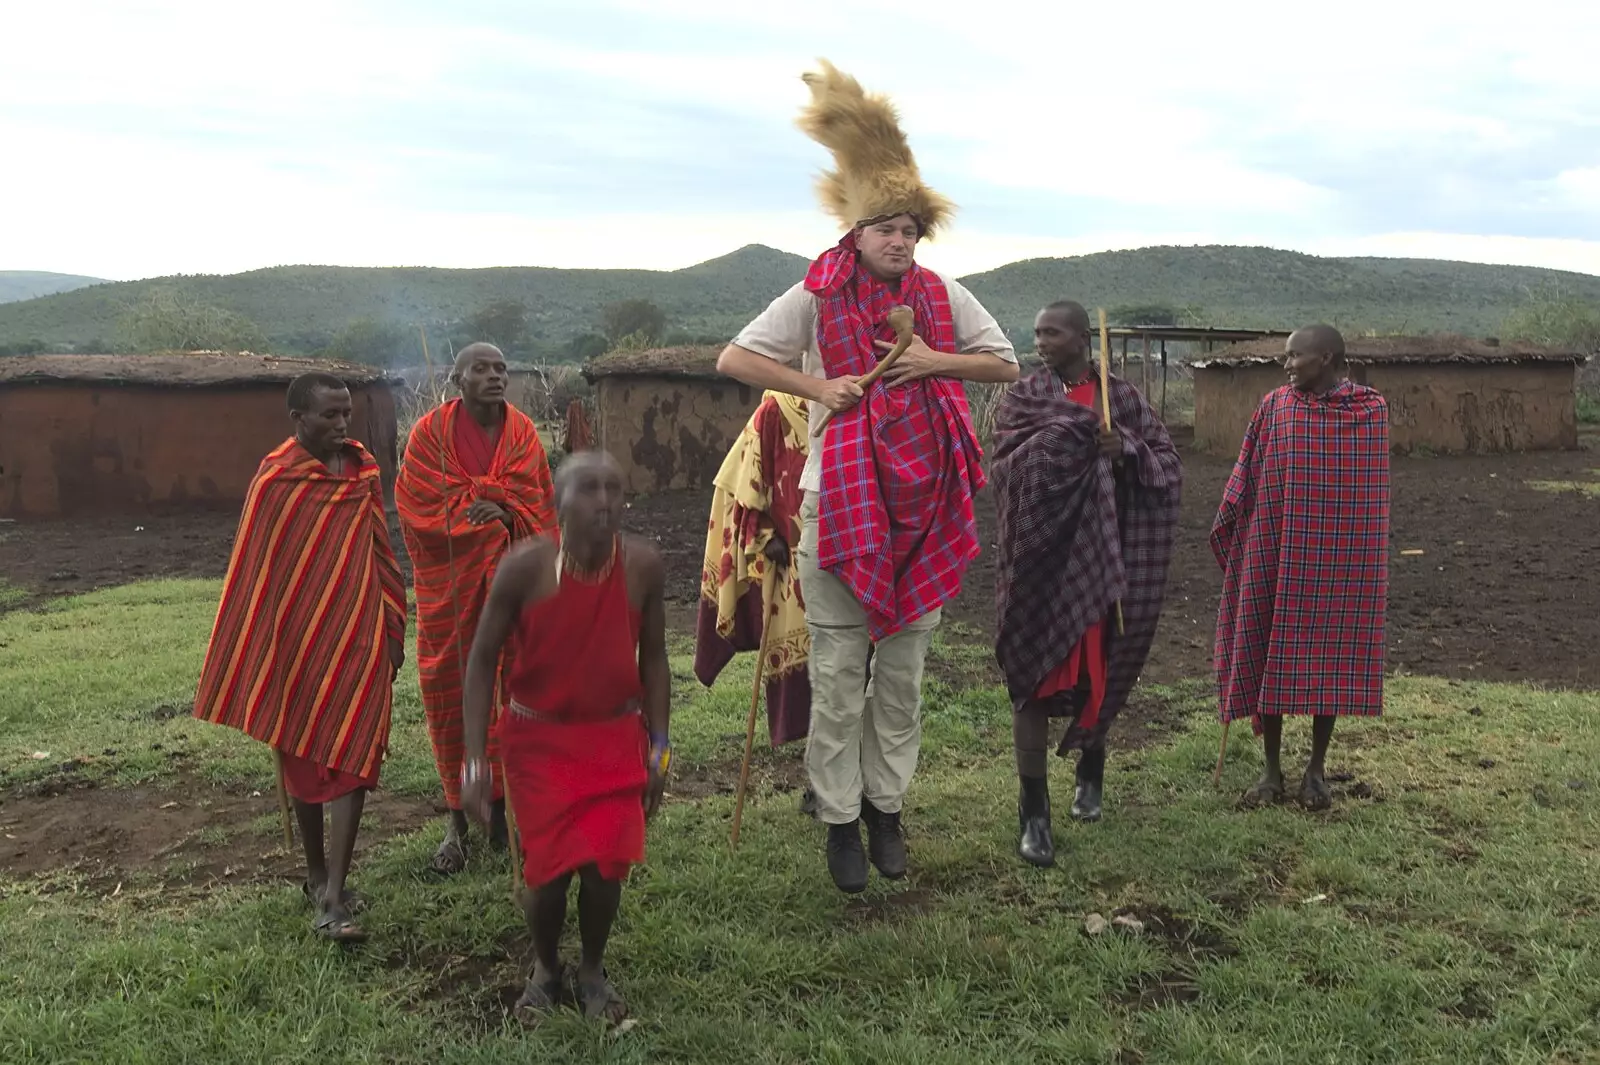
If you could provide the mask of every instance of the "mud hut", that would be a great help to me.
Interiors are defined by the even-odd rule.
[[[1585,356],[1575,352],[1496,340],[1442,335],[1421,337],[1347,337],[1347,354],[1352,379],[1377,389],[1388,402],[1393,450],[1403,453],[1421,449],[1440,452],[1493,453],[1577,447],[1576,376]],[[1236,453],[1257,403],[1267,392],[1285,383],[1282,365],[1285,344],[1280,338],[1237,344],[1192,363],[1195,400],[1195,438],[1198,447],[1217,453]]]
[[[32,519],[138,513],[161,507],[204,506],[238,507],[262,457],[290,434],[284,391],[293,378],[310,370],[331,373],[351,385],[355,409],[351,435],[372,450],[384,470],[386,490],[391,488],[397,462],[394,382],[374,368],[333,362],[243,354],[192,353],[164,355],[47,355],[0,357],[0,518]]]
[[[644,493],[709,487],[731,444],[760,400],[760,391],[718,374],[715,368],[721,347],[681,347],[604,355],[586,364],[583,374],[594,387],[598,445],[612,454],[623,467],[628,491]]]

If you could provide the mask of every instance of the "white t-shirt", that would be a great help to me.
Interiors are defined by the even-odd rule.
[[[799,282],[776,299],[734,338],[733,344],[791,367],[797,366],[804,373],[817,378],[827,378],[818,346],[818,298]],[[957,354],[987,353],[1013,363],[1018,361],[1012,346],[993,317],[962,284],[945,280],[952,315]],[[821,491],[821,447],[815,443],[809,450],[799,483],[802,491]],[[827,410],[821,403],[811,403],[809,416],[811,430],[815,430]]]

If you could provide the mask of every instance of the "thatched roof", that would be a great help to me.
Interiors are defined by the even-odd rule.
[[[1559,363],[1582,364],[1586,357],[1579,352],[1491,338],[1476,339],[1453,335],[1435,335],[1418,337],[1346,337],[1347,361],[1358,364],[1397,363],[1509,364],[1514,363]],[[1284,355],[1284,339],[1276,338],[1234,344],[1189,364],[1194,368],[1233,367],[1282,362]]]
[[[65,383],[182,388],[211,388],[259,384],[286,384],[307,371],[329,373],[354,386],[378,383],[402,384],[400,380],[372,366],[333,361],[243,353],[231,356],[212,351],[153,355],[59,354],[0,357],[0,385]]]
[[[645,376],[716,380],[727,380],[716,371],[717,358],[724,349],[720,346],[686,346],[635,351],[613,352],[591,360],[583,368],[583,376],[592,383],[598,379],[616,376]]]

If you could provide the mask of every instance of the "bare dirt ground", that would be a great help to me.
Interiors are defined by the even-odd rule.
[[[1393,465],[1393,541],[1388,626],[1389,668],[1415,674],[1588,688],[1600,685],[1600,621],[1594,576],[1600,567],[1600,499],[1589,493],[1532,488],[1538,482],[1600,484],[1600,453],[1589,451],[1508,456],[1396,458]],[[260,832],[203,841],[201,829],[275,814],[272,796],[232,795],[204,785],[139,793],[91,787],[67,773],[41,790],[0,794],[0,873],[16,877],[70,869],[108,890],[110,878],[188,865],[182,880],[192,884],[287,875],[298,860]],[[13,593],[0,609],[36,606],[57,596],[157,577],[218,577],[224,572],[237,519],[234,513],[205,512],[79,523],[0,524],[0,574]],[[1163,619],[1144,679],[1155,684],[1209,677],[1213,626],[1220,580],[1206,537],[1230,464],[1225,458],[1187,455],[1185,497]],[[627,525],[659,541],[668,561],[670,621],[679,631],[692,632],[706,519],[704,493],[674,493],[635,501]],[[984,643],[993,629],[993,551],[970,569],[964,592],[946,613],[961,637]],[[430,803],[375,795],[364,844],[417,827],[434,814]],[[1135,747],[1170,723],[1164,701],[1142,691],[1118,722],[1118,745]],[[737,764],[713,767],[678,782],[674,793],[689,798],[731,790]],[[978,508],[983,543],[992,549],[995,524],[992,502],[985,494]],[[781,791],[799,787],[795,766],[774,767]]]

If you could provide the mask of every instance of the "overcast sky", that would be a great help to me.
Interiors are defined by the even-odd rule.
[[[181,272],[230,272],[286,263],[681,267],[756,242],[812,256],[838,235],[816,206],[810,183],[827,156],[792,125],[807,92],[797,77],[821,55],[897,101],[925,178],[961,207],[948,237],[922,251],[922,261],[958,275],[1023,258],[1162,244],[1262,244],[1323,254],[1409,255],[1600,270],[1600,4],[1577,0],[1521,0],[1510,8],[1412,0],[1354,0],[1328,5],[1230,0],[1101,4],[845,0],[763,5],[750,0],[279,0],[249,6],[212,0],[52,0],[7,6],[0,20],[0,268],[54,270],[123,279]]]

